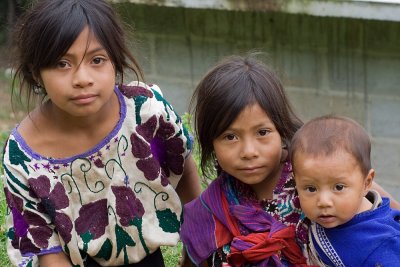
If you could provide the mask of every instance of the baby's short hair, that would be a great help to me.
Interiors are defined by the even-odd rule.
[[[354,157],[364,175],[367,175],[371,167],[370,153],[371,151],[371,142],[368,134],[360,124],[350,118],[333,115],[327,115],[315,118],[304,124],[294,135],[290,148],[290,159],[292,160],[293,168],[296,169],[295,155],[299,153],[315,157],[322,156],[329,156],[336,152],[341,151],[349,153]]]

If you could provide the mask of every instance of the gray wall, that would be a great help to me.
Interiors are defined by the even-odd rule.
[[[317,17],[306,15],[271,12],[249,12],[161,7],[131,4],[115,4],[123,18],[135,29],[133,38],[137,43],[131,48],[137,51],[137,57],[144,68],[147,82],[159,84],[168,100],[173,104],[179,113],[187,112],[187,106],[195,85],[210,66],[223,57],[235,53],[242,54],[251,50],[262,51],[266,53],[264,61],[279,72],[295,109],[303,120],[324,114],[332,113],[349,116],[361,123],[372,137],[372,155],[373,165],[377,172],[376,181],[400,201],[400,22],[391,22],[342,18]]]

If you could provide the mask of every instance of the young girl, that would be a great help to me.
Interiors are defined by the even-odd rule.
[[[179,117],[163,97],[157,86],[148,86],[138,81],[128,86],[120,84],[125,70],[131,70],[141,79],[140,68],[126,46],[120,23],[109,4],[104,0],[41,0],[24,15],[17,31],[18,66],[14,81],[20,81],[20,93],[27,92],[29,102],[35,94],[43,101],[12,132],[5,147],[3,162],[5,174],[4,184],[7,203],[10,211],[7,218],[8,232],[8,254],[14,265],[22,266],[165,266],[159,247],[163,245],[174,245],[178,242],[182,210],[180,201],[186,202],[197,196],[200,192],[197,172],[190,154],[191,143]]]
[[[301,264],[306,262],[295,240],[295,227],[302,216],[291,172],[291,166],[286,160],[289,141],[302,123],[293,113],[279,80],[276,75],[263,64],[252,57],[231,57],[224,60],[208,72],[197,87],[193,97],[196,105],[194,109],[195,128],[201,149],[201,168],[206,171],[208,162],[214,160],[219,168],[219,176],[202,194],[199,198],[185,206],[181,237],[193,262],[199,264],[208,260],[209,266],[225,266],[226,262],[238,266],[248,265],[277,266],[284,264]],[[307,228],[300,225],[299,232],[306,236]]]
[[[191,260],[197,265],[222,266],[287,266],[305,264],[307,259],[302,256],[301,249],[306,252],[308,225],[301,210],[290,163],[287,159],[287,151],[291,139],[302,123],[293,112],[280,81],[275,74],[262,63],[253,57],[232,56],[222,61],[209,71],[197,86],[193,96],[195,129],[201,149],[201,166],[206,175],[208,162],[214,161],[219,175],[197,199],[184,206],[184,221],[181,231],[181,237]]]

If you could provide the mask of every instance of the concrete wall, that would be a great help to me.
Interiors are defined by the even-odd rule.
[[[194,87],[206,70],[218,60],[227,55],[247,52],[251,50],[263,51],[267,54],[263,60],[279,72],[283,80],[289,96],[296,110],[304,120],[324,114],[333,113],[349,116],[361,123],[371,135],[373,144],[372,161],[377,172],[376,180],[400,201],[400,22],[395,22],[349,18],[319,17],[308,15],[275,12],[235,11],[208,9],[190,9],[179,7],[162,7],[132,4],[115,4],[122,16],[134,29],[136,44],[133,48],[144,68],[147,81],[159,84],[167,97],[180,113],[185,112]]]

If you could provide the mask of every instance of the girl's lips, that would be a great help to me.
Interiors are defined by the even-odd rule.
[[[259,171],[261,168],[262,167],[255,166],[253,167],[248,167],[240,168],[240,171],[248,173],[251,173]]]
[[[96,95],[92,94],[88,95],[80,95],[76,97],[72,98],[72,101],[77,104],[88,104],[94,101],[96,97]]]

